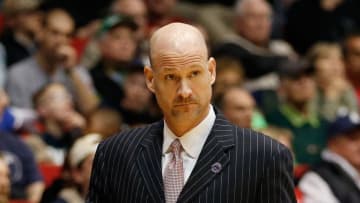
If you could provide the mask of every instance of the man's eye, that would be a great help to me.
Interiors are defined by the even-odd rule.
[[[169,75],[165,75],[165,80],[175,80],[175,75],[171,74],[167,74]]]
[[[190,77],[194,77],[200,74],[200,71],[195,71],[191,72],[191,73]]]

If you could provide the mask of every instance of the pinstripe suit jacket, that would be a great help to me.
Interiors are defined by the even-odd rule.
[[[277,142],[256,132],[246,129],[239,128],[229,123],[221,114],[217,113],[215,122],[210,134],[205,143],[195,166],[179,197],[178,202],[246,203],[285,203],[296,202],[293,191],[292,168],[292,159],[288,150]],[[87,199],[87,203],[144,203],[148,202],[157,203],[165,202],[163,183],[161,169],[162,146],[163,140],[163,120],[145,127],[133,129],[111,138],[100,144],[94,160],[89,192]]]

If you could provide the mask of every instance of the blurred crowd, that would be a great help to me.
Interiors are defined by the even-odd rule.
[[[360,202],[360,119],[359,115],[360,91],[360,1],[352,0],[229,0],[225,1],[207,0],[104,0],[71,1],[50,0],[0,0],[0,203],[14,202],[45,203],[80,203],[85,201],[95,150],[99,142],[124,130],[147,124],[162,118],[156,99],[147,88],[142,67],[150,64],[148,53],[148,39],[156,29],[171,22],[182,22],[192,24],[201,30],[207,41],[209,54],[215,57],[217,64],[217,77],[213,89],[213,104],[232,122],[244,128],[252,128],[276,139],[291,149],[294,156],[294,172],[299,202],[310,203]]]

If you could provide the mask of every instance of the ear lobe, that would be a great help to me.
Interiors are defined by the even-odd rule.
[[[154,82],[153,71],[150,67],[146,66],[144,67],[144,71],[146,82],[146,84],[149,90],[154,93],[155,92],[154,87]]]

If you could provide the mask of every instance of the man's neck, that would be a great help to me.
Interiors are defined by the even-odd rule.
[[[40,50],[39,50],[35,56],[37,61],[39,64],[41,69],[49,75],[53,75],[55,73],[56,69],[56,64],[49,59],[52,57],[46,57],[46,55],[42,53],[44,52]]]
[[[293,102],[294,103],[289,103],[290,107],[291,106],[300,113],[304,116],[307,116],[309,112],[308,111],[308,106],[306,102],[301,102],[297,103]]]
[[[60,137],[62,136],[63,132],[62,128],[55,120],[51,120],[49,119],[44,121],[46,132],[54,136],[59,138]]]

